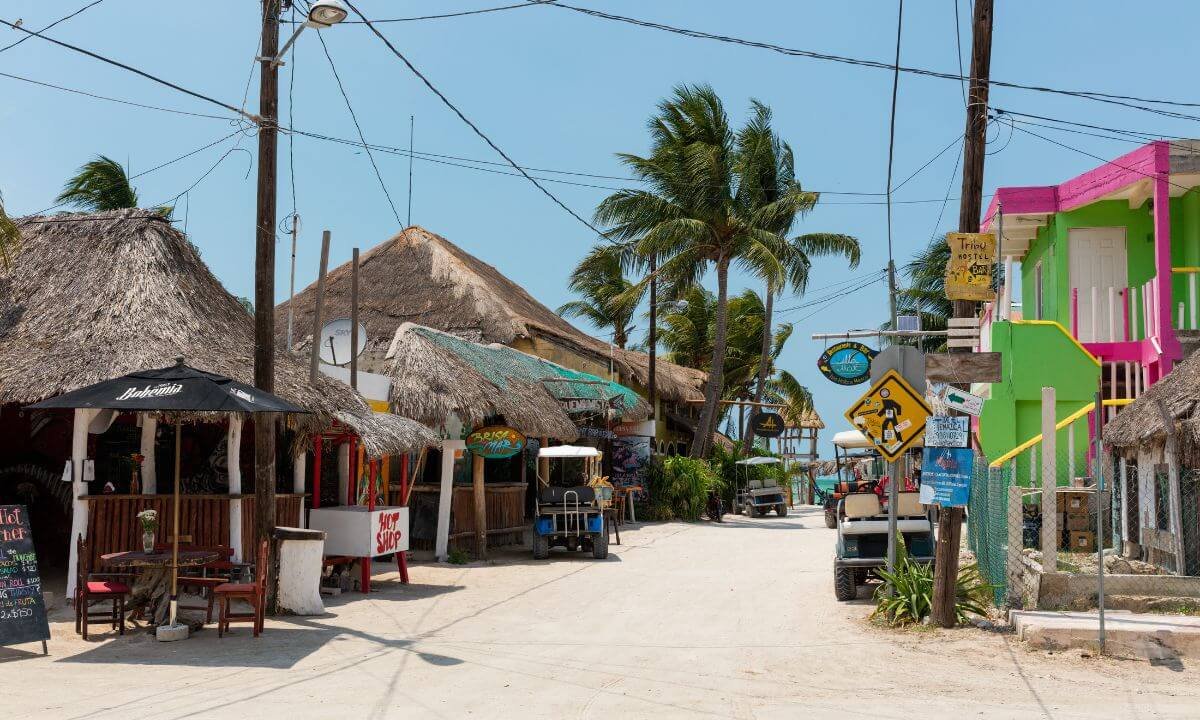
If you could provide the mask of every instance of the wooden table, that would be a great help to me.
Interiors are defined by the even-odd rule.
[[[141,610],[154,626],[168,623],[171,579],[172,553],[166,552],[125,551],[101,555],[101,562],[113,568],[142,569],[133,585],[128,607],[132,610]],[[181,550],[178,554],[178,568],[203,566],[219,559],[220,555],[216,550]],[[189,625],[201,626],[203,622],[189,621]]]

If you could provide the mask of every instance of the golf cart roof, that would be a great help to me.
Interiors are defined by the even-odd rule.
[[[868,439],[859,430],[847,430],[836,433],[832,440],[833,444],[844,449],[856,448],[875,448],[874,444]]]
[[[743,465],[752,465],[775,464],[781,462],[779,458],[760,456],[758,457],[753,457],[738,461],[734,464]]]
[[[595,448],[583,446],[560,445],[560,446],[543,447],[539,449],[538,457],[555,458],[576,458],[597,457],[601,455],[600,451]]]

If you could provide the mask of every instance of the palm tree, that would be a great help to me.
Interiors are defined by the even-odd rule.
[[[116,161],[101,154],[78,169],[77,173],[68,180],[56,201],[90,212],[96,212],[138,207],[138,197],[124,168]]]
[[[4,206],[2,193],[0,195],[0,263],[6,271],[9,267],[10,255],[18,249],[21,239],[19,230],[15,223],[6,213]]]
[[[712,355],[712,341],[716,310],[716,296],[700,286],[693,286],[679,299],[687,305],[681,309],[672,309],[659,315],[660,326],[657,330],[657,341],[667,351],[661,356],[664,360],[675,364],[707,371]]]
[[[766,392],[772,401],[782,405],[781,414],[790,425],[798,425],[805,414],[812,409],[812,398],[810,390],[788,372],[781,370],[767,382]]]
[[[632,320],[639,297],[634,293],[629,292],[635,284],[624,276],[620,252],[611,245],[598,245],[589,252],[571,274],[569,288],[573,292],[580,295],[581,299],[565,303],[556,310],[559,315],[565,317],[585,318],[598,328],[611,329],[612,343],[622,350],[626,347]]]
[[[804,191],[796,177],[792,149],[772,130],[770,109],[757,101],[752,101],[753,117],[739,134],[739,195],[761,220],[762,226],[782,237],[788,234],[798,218],[813,208],[819,200],[819,193]],[[804,234],[793,239],[779,258],[786,272],[780,276],[767,276],[758,371],[753,400],[757,408],[762,401],[770,373],[774,297],[790,285],[799,295],[805,292],[813,257],[835,255],[845,257],[851,269],[857,267],[861,252],[858,240],[848,235],[832,233]],[[753,446],[754,431],[751,425],[743,449]]]
[[[944,331],[953,312],[953,302],[946,298],[944,279],[945,269],[950,257],[950,249],[943,237],[934,236],[926,247],[918,251],[909,262],[904,265],[901,271],[908,285],[897,292],[897,312],[906,315],[916,315],[920,317],[922,330]],[[919,347],[926,352],[944,351],[946,338],[938,336],[920,338]],[[891,322],[883,324],[885,328],[890,328]]]
[[[653,147],[647,158],[627,153],[618,156],[647,188],[617,191],[601,202],[595,214],[598,222],[609,227],[608,237],[634,246],[629,262],[644,270],[651,258],[658,260],[657,278],[665,283],[667,296],[680,297],[685,289],[698,284],[708,270],[713,268],[718,283],[711,369],[698,427],[689,452],[693,458],[703,457],[708,451],[719,414],[728,331],[728,283],[730,267],[738,266],[760,277],[782,277],[784,270],[779,258],[787,251],[781,237],[767,226],[775,220],[772,212],[751,207],[739,193],[739,148],[721,100],[710,86],[677,86],[671,98],[660,103],[658,113],[648,123]],[[649,278],[639,281],[637,288],[644,287]]]

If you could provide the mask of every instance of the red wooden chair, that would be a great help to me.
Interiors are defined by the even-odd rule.
[[[265,609],[268,550],[268,540],[262,539],[259,544],[256,555],[256,563],[254,571],[255,580],[251,583],[226,583],[216,586],[212,593],[219,603],[218,634],[221,638],[232,622],[253,622],[253,636],[258,637],[263,629],[263,618]],[[233,600],[243,600],[251,605],[251,613],[231,613],[230,605]]]
[[[113,629],[117,629],[120,635],[124,635],[125,625],[125,598],[131,591],[130,587],[113,575],[93,574],[90,551],[81,534],[77,538],[77,576],[74,597],[76,632],[81,634],[84,640],[88,640],[88,626],[91,619],[101,619],[109,621]],[[90,604],[94,602],[111,602],[111,611],[96,613],[90,612]]]
[[[178,580],[180,591],[189,590],[206,597],[206,605],[179,605],[180,609],[199,610],[206,610],[206,624],[211,624],[214,604],[216,598],[214,590],[221,585],[229,583],[234,565],[232,561],[233,549],[227,545],[208,548],[188,548],[216,551],[219,555],[218,559],[197,568],[188,568],[185,574],[180,575]]]

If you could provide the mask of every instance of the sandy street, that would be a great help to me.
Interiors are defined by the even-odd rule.
[[[120,639],[100,631],[86,644],[75,635],[63,609],[56,612],[50,658],[3,648],[5,718],[169,719],[238,717],[259,720],[315,718],[789,718],[1194,718],[1200,715],[1200,672],[1195,668],[1027,651],[1007,635],[976,630],[881,632],[864,621],[870,610],[865,599],[848,605],[835,602],[831,585],[832,531],[825,529],[818,511],[752,520],[730,515],[724,525],[669,523],[627,528],[607,562],[556,554],[551,561],[533,562],[526,553],[508,552],[489,566],[415,565],[412,586],[402,587],[394,572],[380,573],[370,600],[353,593],[331,603],[326,617],[269,620],[264,637],[254,641],[244,625],[222,640],[209,628],[185,643],[161,644],[139,631]]]

